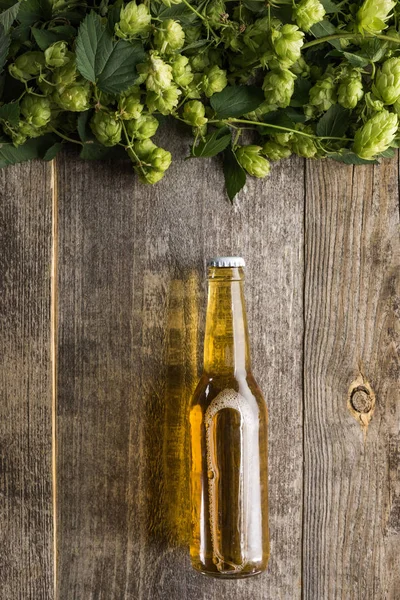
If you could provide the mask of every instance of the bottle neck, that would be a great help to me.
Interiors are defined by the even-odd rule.
[[[250,358],[248,332],[244,295],[244,274],[242,268],[229,268],[213,267],[209,269],[208,288],[208,300],[204,349],[204,371],[211,375],[244,374],[250,371]]]

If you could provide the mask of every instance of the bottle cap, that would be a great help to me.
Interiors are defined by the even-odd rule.
[[[225,267],[229,268],[240,267],[245,267],[245,260],[241,257],[214,257],[207,260],[207,267]]]

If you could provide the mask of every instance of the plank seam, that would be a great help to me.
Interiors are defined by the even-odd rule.
[[[55,158],[51,162],[51,180],[52,202],[52,244],[51,267],[51,302],[50,315],[51,328],[50,339],[52,402],[52,497],[53,519],[53,595],[55,600],[57,597],[57,490],[57,340],[58,318],[58,196],[57,173],[57,163]]]
[[[304,504],[305,494],[305,353],[306,319],[306,272],[307,268],[306,259],[306,229],[307,175],[307,159],[304,159],[303,180],[304,193],[303,202],[303,277],[302,296],[303,324],[302,347],[302,436],[302,497],[301,534],[301,546],[300,550],[301,564],[301,590],[300,594],[301,600],[305,600],[304,587],[304,542],[305,520],[305,508]]]

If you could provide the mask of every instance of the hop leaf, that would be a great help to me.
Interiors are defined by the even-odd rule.
[[[376,114],[371,118],[360,128],[356,132],[354,141],[353,150],[357,155],[364,159],[370,159],[386,150],[393,141],[397,131],[398,121],[397,115],[384,109],[380,112]]]

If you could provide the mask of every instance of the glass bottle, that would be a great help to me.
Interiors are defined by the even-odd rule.
[[[267,446],[267,407],[260,390],[251,372],[247,322],[244,298],[244,259],[236,257],[222,257],[208,260],[208,300],[204,349],[204,368],[190,405],[191,457],[191,540],[190,549],[192,565],[198,571],[215,577],[234,579],[255,575],[266,569],[269,556]]]

